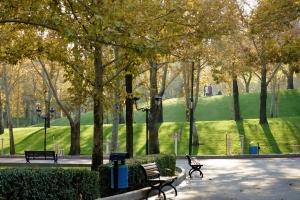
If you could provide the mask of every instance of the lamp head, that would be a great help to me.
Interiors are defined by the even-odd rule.
[[[136,109],[138,109],[137,102],[140,98],[138,97],[133,97],[134,102]]]
[[[160,105],[161,101],[162,98],[159,96],[155,96],[155,99],[154,97],[156,104],[156,105]]]
[[[36,110],[38,116],[40,117],[41,113],[41,110],[39,106],[38,106]]]
[[[54,111],[53,107],[49,110],[50,112],[50,117],[52,118],[54,115],[55,109]]]

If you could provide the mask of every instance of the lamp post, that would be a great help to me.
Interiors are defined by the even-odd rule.
[[[55,110],[52,107],[49,111],[48,109],[48,114],[47,112],[45,116],[43,116],[41,115],[41,111],[40,107],[37,107],[36,111],[39,118],[45,119],[44,120],[44,151],[46,151],[46,135],[47,123],[47,119],[51,119],[54,115]],[[50,115],[49,113],[50,111]]]
[[[192,143],[193,127],[193,90],[194,74],[193,76],[194,68],[194,62],[192,62],[191,78],[191,91],[190,106],[190,129],[189,144],[189,155],[193,154],[192,153]]]
[[[137,103],[137,102],[140,98],[138,97],[134,97],[133,99],[135,103],[135,106],[137,110],[142,110],[142,112],[146,112],[146,155],[148,155],[149,145],[149,133],[148,135],[149,131],[148,125],[149,115],[149,110],[150,112],[154,109],[152,108],[138,108]],[[157,105],[159,105],[160,101],[161,101],[161,97],[159,96],[157,96],[154,98]]]

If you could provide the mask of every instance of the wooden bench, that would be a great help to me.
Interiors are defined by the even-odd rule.
[[[190,179],[192,174],[194,171],[199,171],[200,173],[200,177],[203,178],[203,174],[201,170],[200,170],[203,165],[202,166],[198,160],[192,161],[189,155],[186,154],[186,156],[188,160],[188,162],[191,168],[189,171]]]
[[[147,193],[146,196],[147,199],[149,194],[152,190],[158,190],[158,195],[159,197],[161,192],[162,193],[164,197],[164,200],[166,199],[166,197],[164,191],[162,190],[165,186],[169,186],[173,188],[175,191],[175,196],[177,196],[177,191],[175,187],[175,186],[172,185],[176,178],[178,177],[174,176],[162,176],[160,175],[160,171],[156,163],[150,163],[146,164],[142,164],[140,165],[143,171],[145,178],[146,181],[151,188]]]
[[[30,160],[54,160],[54,163],[57,163],[58,158],[57,157],[57,153],[56,155],[55,151],[41,151],[31,150],[29,151],[25,151],[25,155],[26,163],[30,163]]]

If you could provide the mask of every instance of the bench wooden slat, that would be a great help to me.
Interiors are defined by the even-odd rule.
[[[200,170],[203,165],[201,164],[200,163],[198,160],[193,162],[190,157],[190,156],[186,154],[186,156],[188,160],[188,162],[191,168],[189,171],[190,179],[191,177],[193,172],[195,171],[199,171],[200,173],[200,177],[203,178],[203,174],[201,170]]]
[[[156,163],[150,163],[146,164],[142,164],[141,167],[143,171],[145,178],[145,180],[151,188],[147,193],[146,196],[147,198],[149,194],[152,190],[158,190],[158,194],[159,196],[161,192],[162,193],[164,197],[165,200],[166,198],[165,194],[162,189],[162,188],[166,186],[168,186],[172,187],[175,191],[175,196],[177,196],[177,191],[175,187],[171,184],[178,178],[175,176],[169,176],[171,177],[164,176],[160,176],[160,171]]]
[[[31,163],[30,162],[31,159],[36,160],[54,160],[54,163],[57,163],[57,153],[56,155],[55,151],[40,151],[32,150],[29,150],[25,151],[25,158],[27,163]]]

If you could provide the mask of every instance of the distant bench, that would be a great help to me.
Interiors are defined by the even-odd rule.
[[[41,151],[31,150],[29,151],[25,151],[25,155],[26,163],[30,163],[30,160],[54,160],[54,163],[57,163],[58,158],[57,157],[57,153],[56,155],[55,151]]]
[[[201,170],[200,170],[203,165],[201,164],[200,163],[196,158],[195,161],[192,161],[189,155],[187,153],[186,156],[188,160],[188,162],[191,168],[189,171],[190,178],[192,178],[192,173],[195,171],[199,171],[200,173],[200,177],[203,178],[203,174]]]

